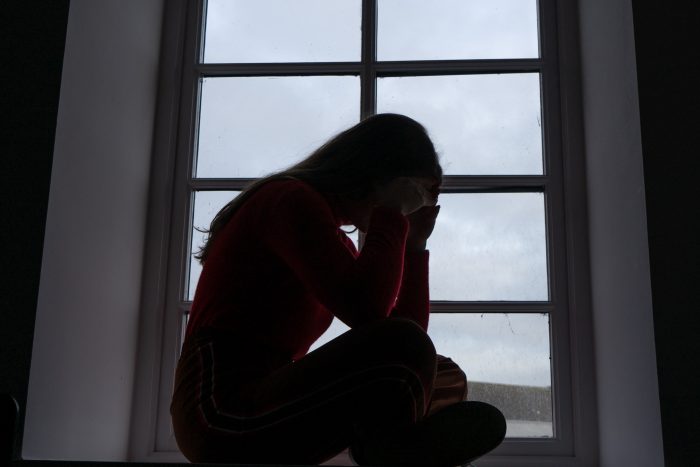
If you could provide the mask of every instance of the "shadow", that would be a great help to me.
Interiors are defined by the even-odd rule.
[[[0,465],[9,465],[13,457],[14,440],[16,435],[19,410],[19,406],[13,397],[9,394],[2,394],[0,397]]]

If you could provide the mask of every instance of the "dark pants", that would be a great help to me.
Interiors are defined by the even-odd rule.
[[[317,464],[326,461],[352,444],[358,434],[377,433],[403,429],[446,406],[464,400],[466,396],[466,377],[457,365],[449,359],[437,356],[431,340],[417,324],[403,319],[388,319],[349,331],[297,361],[284,363],[265,375],[241,375],[240,366],[232,362],[230,340],[205,334],[190,336],[178,364],[171,412],[176,440],[183,454],[192,462]]]

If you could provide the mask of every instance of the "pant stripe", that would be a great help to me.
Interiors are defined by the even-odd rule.
[[[216,362],[213,343],[200,348],[201,380],[200,393],[201,413],[209,428],[236,434],[261,430],[320,407],[334,400],[372,384],[383,382],[395,382],[399,387],[403,386],[413,401],[414,420],[424,412],[425,391],[417,374],[408,367],[400,364],[380,364],[346,375],[300,397],[254,415],[233,413],[220,408],[216,400]]]

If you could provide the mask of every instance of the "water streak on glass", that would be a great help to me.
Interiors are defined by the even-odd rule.
[[[547,248],[545,230],[544,197],[543,193],[473,193],[469,194],[441,194],[438,203],[441,207],[434,231],[428,242],[430,253],[430,292],[432,300],[470,301],[548,301]]]
[[[205,29],[204,63],[236,63],[346,61],[359,61],[361,50],[361,0],[208,0],[207,5]]]
[[[446,174],[479,175],[542,175],[543,169],[540,86],[539,73],[517,73],[511,74],[460,75],[382,78],[378,80],[377,97],[377,112],[394,112],[404,114],[416,119],[426,127],[438,150]]]
[[[195,172],[197,178],[259,177],[287,167],[302,159],[332,136],[358,122],[360,114],[360,82],[357,76],[297,76],[293,77],[263,77],[207,78],[202,81],[198,150]]]
[[[519,58],[535,58],[539,56],[537,5],[537,0],[378,0],[378,60],[408,60],[498,59]]]

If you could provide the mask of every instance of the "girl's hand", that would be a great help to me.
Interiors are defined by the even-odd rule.
[[[432,233],[435,225],[436,219],[440,209],[439,205],[428,205],[421,208],[407,216],[410,224],[410,228],[407,239],[406,246],[406,250],[414,251],[419,250],[425,250],[428,239]]]
[[[409,215],[419,210],[424,206],[431,206],[436,204],[437,200],[437,193],[433,188],[434,183],[432,180],[413,177],[397,177],[386,183],[375,188],[375,200],[376,204],[397,209],[401,211],[403,215]]]

